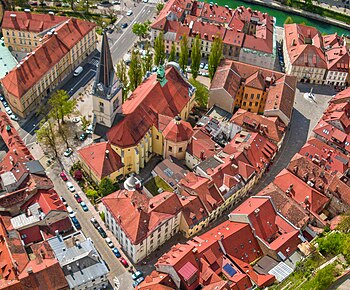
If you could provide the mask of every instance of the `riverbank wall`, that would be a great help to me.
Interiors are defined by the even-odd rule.
[[[326,17],[306,11],[283,5],[279,3],[271,1],[253,0],[241,0],[247,3],[255,4],[271,8],[289,13],[297,15],[304,17],[308,17],[319,21],[334,25],[344,29],[349,30],[349,37],[350,35],[350,25],[332,18]]]

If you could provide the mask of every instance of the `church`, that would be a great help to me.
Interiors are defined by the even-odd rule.
[[[114,180],[119,177],[123,177],[131,173],[138,173],[155,154],[159,155],[165,158],[171,155],[180,159],[184,159],[187,146],[193,134],[191,125],[186,121],[195,103],[195,89],[184,76],[177,63],[170,62],[163,66],[159,66],[157,72],[145,79],[132,93],[124,103],[122,103],[122,86],[117,77],[114,69],[106,34],[104,33],[102,43],[100,62],[92,92],[94,118],[96,123],[95,128],[95,133],[101,136],[103,141],[86,146],[78,151],[78,155],[84,170],[97,184],[104,176]]]

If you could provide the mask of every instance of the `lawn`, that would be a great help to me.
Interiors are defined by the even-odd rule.
[[[165,181],[158,176],[156,176],[153,178],[144,185],[147,190],[154,196],[158,195],[159,194],[158,189],[162,187],[163,191],[170,191],[172,192],[173,190]]]

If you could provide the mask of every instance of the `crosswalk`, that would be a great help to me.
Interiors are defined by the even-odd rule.
[[[99,62],[100,61],[94,58],[93,58],[88,62],[91,64],[95,66],[97,66]]]

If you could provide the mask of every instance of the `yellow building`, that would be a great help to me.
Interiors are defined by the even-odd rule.
[[[7,101],[13,112],[23,118],[27,116],[31,112],[38,108],[42,100],[49,95],[64,78],[68,75],[84,60],[96,49],[95,24],[82,20],[71,18],[56,27],[45,34],[40,45],[30,53],[13,69],[1,80],[2,87]]]
[[[187,130],[184,138],[177,139],[172,138],[177,131],[173,125],[166,131],[168,139],[164,138],[164,132],[168,125],[173,123],[176,116],[178,116],[183,120],[187,119],[195,101],[195,90],[180,71],[177,64],[169,62],[165,70],[161,66],[158,70],[157,74],[153,74],[139,86],[122,106],[121,110],[122,114],[117,114],[114,126],[108,131],[107,136],[108,141],[112,149],[120,158],[122,166],[116,173],[115,168],[111,169],[109,174],[113,179],[119,176],[124,176],[133,172],[138,173],[154,155],[168,156],[170,152],[163,152],[171,146],[172,154],[181,158],[181,154],[185,154],[188,141],[192,129],[188,128],[189,124],[183,121],[179,121]],[[97,151],[102,150],[94,145],[91,145],[79,151],[79,158],[86,168],[90,168],[88,160],[80,153],[84,150],[84,156],[100,155]],[[97,173],[92,179],[99,179],[103,174]],[[176,144],[172,146],[170,143],[175,141]],[[84,170],[89,173],[90,170]]]

